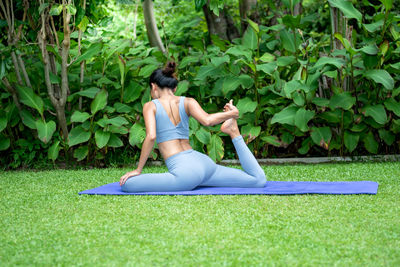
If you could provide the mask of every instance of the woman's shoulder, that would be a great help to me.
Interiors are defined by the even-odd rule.
[[[185,102],[190,103],[194,101],[197,101],[192,97],[184,96]]]
[[[154,101],[153,100],[146,102],[143,106],[143,111],[150,110],[154,110],[156,109],[156,105]]]

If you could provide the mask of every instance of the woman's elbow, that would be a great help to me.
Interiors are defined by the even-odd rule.
[[[213,124],[212,120],[210,116],[206,116],[208,117],[205,117],[202,123],[203,126],[213,126]]]
[[[147,134],[146,137],[146,139],[150,140],[148,141],[154,142],[156,139],[156,135],[154,134]]]

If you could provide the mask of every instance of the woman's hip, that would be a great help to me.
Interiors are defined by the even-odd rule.
[[[168,169],[171,173],[178,175],[178,174],[193,175],[197,174],[201,176],[208,176],[212,174],[216,168],[216,164],[214,162],[209,156],[205,154],[192,149],[190,149],[178,153],[171,156],[166,159],[165,162]]]

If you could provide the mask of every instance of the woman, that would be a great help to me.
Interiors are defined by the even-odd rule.
[[[194,98],[174,96],[178,82],[174,74],[176,66],[175,62],[168,62],[165,68],[155,70],[150,77],[151,96],[153,100],[144,104],[143,112],[146,128],[146,136],[143,144],[137,169],[127,173],[121,177],[120,182],[123,191],[127,192],[160,191],[174,191],[191,190],[198,186],[249,187],[264,187],[266,180],[264,172],[245,143],[239,131],[236,120],[239,115],[238,109],[232,104],[232,100],[224,106],[224,112],[209,114],[204,111]],[[217,164],[207,155],[192,149],[189,143],[189,119],[190,115],[205,126],[211,126],[224,122],[221,126],[221,131],[230,135],[244,171],[234,168],[225,167]],[[156,140],[158,147],[165,161],[169,172],[165,173],[154,173],[140,174],[153,147]]]

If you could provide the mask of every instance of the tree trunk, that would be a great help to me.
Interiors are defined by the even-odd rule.
[[[31,85],[29,77],[26,70],[24,62],[21,55],[18,55],[17,57],[19,65],[25,80],[25,84],[29,87],[32,88],[32,85]]]
[[[222,39],[231,41],[236,38],[240,37],[238,29],[236,28],[230,15],[228,14],[226,6],[219,12],[219,16],[216,16],[213,11],[209,7],[210,5],[208,0],[206,4],[203,5],[203,12],[207,23],[209,35],[216,35]]]
[[[44,10],[41,15],[42,25],[41,29],[38,34],[38,41],[41,49],[44,67],[45,82],[51,102],[56,110],[57,118],[63,134],[64,141],[67,142],[68,138],[68,132],[65,114],[65,106],[68,90],[68,80],[67,73],[68,64],[67,62],[69,54],[70,38],[70,30],[69,26],[70,18],[70,14],[64,6],[63,11],[63,17],[64,39],[62,43],[61,52],[62,63],[61,64],[61,88],[54,86],[53,85],[50,80],[51,63],[50,56],[46,48],[47,44],[47,38],[51,33],[47,35],[49,27],[48,11]],[[67,4],[65,0],[63,0],[63,4]],[[41,4],[43,4],[43,0],[40,0]],[[67,2],[70,4],[71,0]]]
[[[158,30],[154,15],[154,11],[153,4],[152,0],[144,0],[143,3],[143,13],[145,21],[146,29],[149,42],[152,47],[158,47],[165,55],[166,51],[165,48],[161,40]]]
[[[22,108],[18,98],[16,90],[12,86],[6,77],[3,77],[2,81],[7,91],[12,95],[14,103],[20,112],[22,109]]]
[[[294,16],[296,16],[302,13],[302,1],[299,2],[299,3],[294,6],[293,15]]]
[[[59,100],[60,102],[60,107],[58,111],[57,109],[57,114],[60,114],[60,125],[63,131],[64,138],[66,141],[68,137],[68,133],[65,116],[64,109],[66,103],[67,97],[69,91],[68,74],[68,61],[70,46],[70,29],[69,22],[70,24],[71,15],[67,9],[65,5],[67,5],[67,1],[63,0],[64,7],[63,8],[63,20],[64,38],[62,44],[62,50],[61,57],[62,61],[61,66],[61,96]],[[71,0],[68,0],[68,5],[71,5]]]
[[[84,76],[85,60],[83,60],[80,64],[80,91],[83,91],[82,84],[84,81]],[[81,47],[82,31],[83,30],[79,29],[78,36],[78,54],[81,55]],[[79,101],[78,106],[79,104],[79,110],[82,110],[82,96],[79,96]],[[86,10],[86,0],[83,0],[83,10]]]
[[[23,86],[23,83],[18,62],[17,57],[14,50],[13,52],[12,50],[11,55],[11,56],[14,67],[17,79],[19,85]]]
[[[239,0],[239,7],[241,22],[241,28],[242,36],[243,34],[247,28],[248,24],[246,20],[248,18],[253,21],[259,24],[260,22],[259,14],[257,8],[257,0]]]

